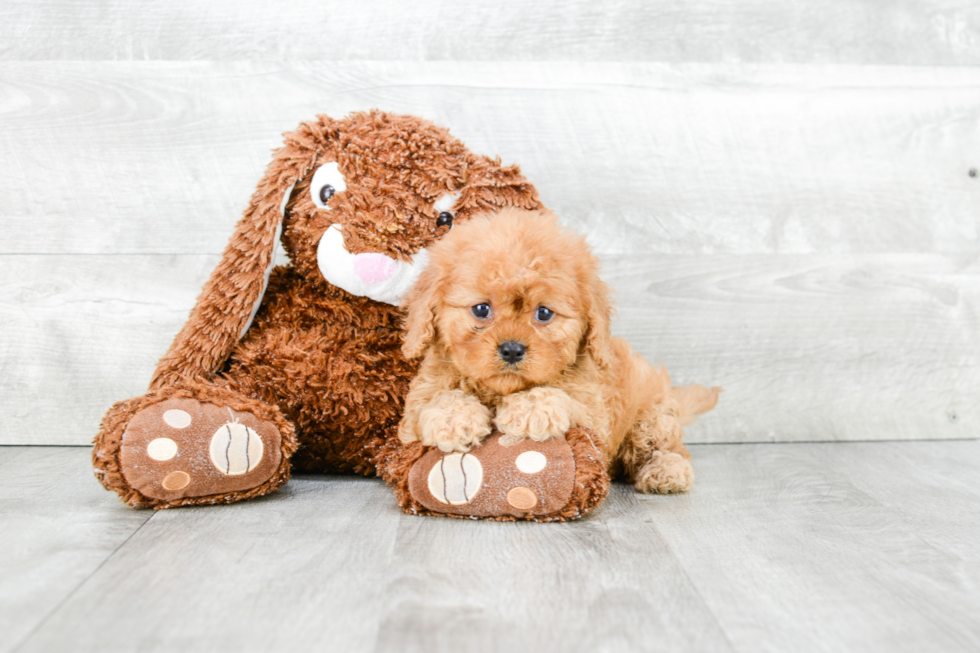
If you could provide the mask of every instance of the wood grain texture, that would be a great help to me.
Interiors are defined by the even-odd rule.
[[[980,442],[970,442],[697,447],[694,457],[698,478],[693,493],[680,497],[641,497],[637,506],[656,526],[719,621],[736,650],[753,651],[973,651],[980,647],[980,554],[976,544],[977,505],[980,500]]]
[[[218,259],[212,256],[182,257],[72,256],[0,256],[0,319],[6,324],[0,336],[0,405],[5,414],[4,428],[0,430],[0,444],[88,444],[96,434],[102,415],[114,402],[145,393],[155,364],[186,320],[197,294]]]
[[[905,254],[852,256],[605,256],[604,276],[615,291],[619,312],[612,327],[651,362],[665,364],[677,383],[697,382],[725,387],[719,407],[687,430],[689,442],[715,442],[972,438],[980,427],[980,352],[980,268],[974,256]],[[0,344],[0,405],[6,417],[0,444],[84,444],[90,442],[104,412],[113,402],[143,393],[156,362],[184,321],[204,280],[218,259],[213,256],[37,256],[0,256],[0,319],[5,325]]]
[[[617,292],[619,315],[613,328],[651,361],[664,363],[676,382],[718,385],[725,387],[719,406],[687,431],[692,442],[872,440],[976,437],[980,419],[980,350],[980,267],[976,256],[914,255],[848,256],[710,256],[606,257],[605,276]]]
[[[392,0],[269,3],[224,1],[204,3],[156,0],[135,5],[117,0],[33,3],[26,0],[8,0],[0,6],[0,57],[7,59],[127,60],[168,59],[247,59],[520,60],[625,61],[818,62],[965,65],[980,62],[980,11],[974,3],[951,0],[928,0],[910,4],[899,0],[787,3],[774,0],[721,1],[594,2],[549,0],[530,3],[506,0],[459,3],[443,0],[406,3]]]
[[[564,524],[488,523],[401,515],[388,489],[376,479],[300,476],[274,495],[248,503],[158,512],[28,637],[18,651],[208,650],[213,651],[545,651],[974,651],[980,644],[980,556],[976,510],[980,494],[980,441],[956,442],[710,445],[691,447],[698,479],[689,495],[643,496],[618,483],[603,506],[582,521]],[[63,493],[56,475],[35,473],[37,485],[58,493],[58,517],[75,513],[80,499]],[[23,511],[33,511],[41,500],[36,491],[23,498]],[[87,470],[87,450],[63,449]],[[59,535],[46,531],[34,538],[40,545]],[[107,492],[103,502],[125,509]]]
[[[652,522],[636,519],[630,500],[606,501],[596,518],[569,524],[497,523],[401,518],[388,573],[388,585],[378,609],[382,622],[375,650],[384,652],[469,651],[734,651],[699,594]]]
[[[12,650],[24,640],[120,547],[150,517],[149,513],[129,510],[119,502],[112,502],[93,477],[87,448],[0,447],[0,551],[4,552],[0,558],[0,651]]]
[[[21,650],[46,651],[62,649],[69,641],[73,650],[210,651],[369,651],[377,637],[381,605],[400,514],[392,494],[382,482],[358,478],[318,477],[294,481],[269,497],[229,506],[161,511],[103,566],[101,573],[83,586],[62,609]]]
[[[73,649],[164,651],[192,643],[195,650],[236,651],[441,651],[642,650],[653,643],[674,650],[729,651],[722,633],[651,524],[636,520],[613,504],[603,510],[605,517],[566,529],[562,525],[508,524],[411,517],[400,514],[387,486],[372,480],[302,477],[267,499],[226,507],[160,512],[20,650],[57,650],[70,641]]]
[[[518,162],[544,198],[567,222],[587,232],[602,253],[727,253],[976,252],[980,246],[980,179],[967,174],[978,165],[980,68],[821,66],[767,66],[558,63],[447,63],[343,62],[305,64],[126,62],[0,63],[0,149],[0,183],[5,231],[0,253],[219,253],[282,133],[318,113],[338,115],[373,107],[424,116],[446,125],[475,151]]]

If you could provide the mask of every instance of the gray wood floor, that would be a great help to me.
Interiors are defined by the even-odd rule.
[[[247,504],[156,512],[129,510],[98,486],[91,475],[87,449],[70,447],[0,447],[0,651],[548,651],[977,651],[980,639],[980,441],[967,441],[700,445],[692,447],[699,481],[685,496],[640,496],[620,484],[597,512],[581,522],[560,525],[504,524],[412,517],[400,514],[386,487],[375,479],[300,476],[279,493]]]

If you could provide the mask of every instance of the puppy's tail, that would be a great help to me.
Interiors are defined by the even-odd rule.
[[[722,388],[716,386],[709,389],[700,385],[687,385],[689,386],[673,387],[672,391],[679,404],[680,409],[678,417],[682,425],[687,425],[696,421],[698,415],[705,413],[716,406]]]

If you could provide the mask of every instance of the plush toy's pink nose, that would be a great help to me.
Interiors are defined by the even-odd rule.
[[[354,269],[357,275],[366,283],[371,285],[379,283],[386,280],[394,274],[397,268],[397,262],[383,254],[371,253],[356,255],[354,262]]]

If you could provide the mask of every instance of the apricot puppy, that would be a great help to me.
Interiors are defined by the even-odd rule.
[[[431,261],[408,296],[403,352],[410,358],[424,356],[419,373],[411,385],[398,435],[405,443],[417,440],[446,452],[468,451],[496,428],[511,440],[547,440],[578,426],[590,428],[605,441],[606,464],[611,473],[622,472],[641,492],[675,492],[688,490],[694,478],[689,454],[682,443],[683,425],[716,405],[719,389],[694,386],[673,389],[665,369],[652,367],[623,340],[610,335],[611,307],[608,288],[598,275],[599,264],[582,237],[560,227],[551,212],[504,209],[492,217],[479,216],[459,225],[430,250]]]

